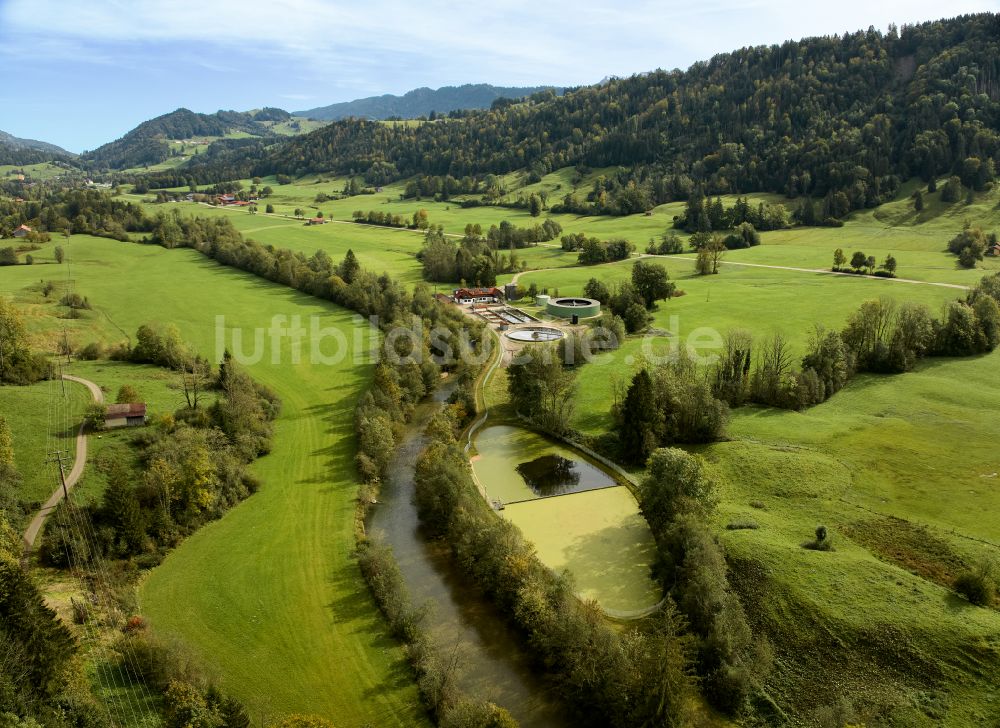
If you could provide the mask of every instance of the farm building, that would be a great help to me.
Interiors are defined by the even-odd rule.
[[[316,217],[308,220],[306,225],[320,225],[324,224],[329,221],[324,218],[320,217]]]
[[[498,303],[504,300],[503,293],[499,288],[493,287],[488,288],[464,288],[456,289],[453,293],[453,300],[459,304],[490,303]]]
[[[23,224],[16,228],[13,233],[13,237],[18,238],[23,238],[27,236],[32,230],[31,228]]]
[[[112,404],[107,406],[105,417],[105,429],[114,429],[124,427],[141,426],[146,423],[146,405],[143,403],[132,403],[130,404]]]

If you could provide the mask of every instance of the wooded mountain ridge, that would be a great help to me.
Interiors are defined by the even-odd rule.
[[[740,49],[695,64],[686,71],[657,71],[572,90],[561,96],[545,91],[518,103],[418,125],[393,125],[357,119],[337,121],[311,133],[272,145],[266,140],[195,159],[181,168],[149,177],[150,186],[204,183],[272,174],[300,175],[308,173],[360,174],[372,185],[420,174],[435,177],[438,189],[462,191],[465,179],[526,169],[538,176],[566,166],[621,167],[602,191],[610,208],[620,195],[641,207],[687,197],[695,188],[710,195],[762,191],[821,196],[840,194],[851,208],[874,206],[892,197],[902,179],[959,173],[972,186],[983,186],[992,178],[1000,143],[1000,15],[984,13],[878,31],[874,29]]]
[[[433,111],[437,114],[447,114],[454,111],[489,108],[499,98],[518,100],[546,90],[558,90],[548,86],[530,87],[500,87],[487,84],[465,84],[460,86],[446,86],[436,89],[422,87],[409,91],[402,95],[387,94],[338,103],[303,111],[293,112],[295,116],[324,120],[338,120],[351,117],[383,120],[395,117],[411,119],[430,115]]]

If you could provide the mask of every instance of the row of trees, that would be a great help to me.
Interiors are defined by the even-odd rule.
[[[579,263],[583,265],[591,265],[627,259],[635,251],[635,246],[629,241],[625,239],[615,239],[603,241],[595,237],[589,237],[582,233],[574,233],[561,237],[561,246],[564,251],[579,251],[578,258]]]
[[[740,599],[730,590],[724,548],[713,535],[708,520],[716,505],[715,484],[705,472],[700,459],[680,449],[665,448],[653,451],[648,463],[648,474],[639,486],[639,504],[657,544],[657,556],[654,572],[670,598],[675,602],[686,619],[695,641],[696,664],[704,696],[718,709],[734,715],[744,706],[754,690],[760,688],[771,668],[771,649],[764,637],[752,634]]]
[[[552,240],[561,234],[562,228],[558,222],[551,218],[547,218],[541,223],[536,223],[530,227],[519,227],[505,220],[496,225],[491,225],[486,234],[487,241],[495,248],[523,248]],[[473,225],[472,234],[478,236],[482,235],[478,225]],[[465,232],[466,236],[470,236],[470,229],[467,225]]]
[[[749,332],[736,329],[727,333],[716,365],[701,371],[683,352],[654,368],[642,366],[627,388],[616,392],[611,412],[616,427],[593,443],[600,450],[627,463],[641,465],[656,448],[681,443],[706,443],[721,438],[730,408],[750,403],[798,410],[824,401],[845,386],[857,372],[894,373],[909,371],[925,356],[965,356],[992,351],[1000,341],[1000,273],[984,278],[965,300],[950,302],[937,320],[923,304],[908,302],[900,305],[885,297],[863,303],[841,332],[816,327],[797,368],[786,339],[780,333],[756,342]],[[561,400],[573,394],[573,379],[554,362],[544,366],[514,365],[510,370],[510,395],[517,410],[551,432],[567,432],[572,404]],[[541,397],[538,388],[550,380],[562,383],[548,399]],[[604,284],[591,280],[592,292]],[[553,418],[562,429],[550,428]]]
[[[969,356],[992,351],[1000,341],[1000,274],[984,277],[965,299],[951,302],[944,307],[940,318],[935,318],[925,305],[912,302],[899,304],[887,297],[866,301],[849,319],[844,329],[839,332],[816,327],[810,338],[805,355],[796,369],[787,341],[780,334],[756,343],[748,331],[737,330],[728,333],[718,362],[709,374],[714,395],[734,407],[750,402],[791,409],[801,409],[824,401],[842,388],[856,372],[901,373],[913,369],[919,360],[928,356]]]
[[[731,207],[725,207],[720,196],[713,201],[706,199],[699,188],[688,198],[684,212],[673,219],[674,227],[692,233],[734,230],[748,225],[753,230],[777,230],[789,226],[789,215],[784,205],[761,202],[754,208],[747,198],[738,197]]]
[[[352,219],[357,223],[389,227],[402,228],[410,227],[410,223],[401,215],[388,212],[356,210],[352,214]]]
[[[850,266],[846,268],[848,261],[843,249],[839,248],[834,253],[832,271],[837,272],[845,272],[857,274],[865,274],[888,278],[895,278],[898,262],[892,254],[888,254],[880,266],[875,257],[866,254],[862,251],[855,251],[849,261]]]
[[[519,228],[503,220],[499,226],[491,226],[484,236],[481,225],[468,224],[460,241],[446,235],[440,227],[432,227],[426,234],[423,247],[417,257],[422,262],[424,278],[429,281],[457,283],[462,282],[475,286],[494,286],[499,274],[521,270],[523,266],[517,255],[516,250],[552,239],[561,231],[561,225],[548,218],[543,224],[528,228]]]

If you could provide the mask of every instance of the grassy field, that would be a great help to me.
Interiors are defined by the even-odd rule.
[[[15,464],[21,476],[20,498],[31,509],[17,526],[26,526],[35,511],[59,485],[57,466],[49,462],[52,452],[63,450],[67,474],[75,456],[75,437],[85,408],[90,402],[90,394],[82,385],[66,382],[64,397],[61,382],[47,381],[24,387],[0,386],[0,410],[10,426],[15,453]]]
[[[83,174],[77,170],[68,170],[58,164],[47,162],[30,165],[0,165],[0,178],[6,178],[7,176],[23,172],[28,180],[49,181],[64,177],[79,177]]]
[[[246,211],[185,203],[170,203],[146,206],[151,211],[178,209],[184,214],[197,215],[206,217],[221,216],[228,218],[245,236],[266,244],[301,252],[309,256],[322,249],[336,261],[342,260],[348,249],[353,249],[362,265],[375,271],[388,273],[401,283],[414,284],[421,280],[421,267],[415,256],[422,246],[423,234],[408,230],[361,225],[340,221],[318,226],[307,226],[301,220],[260,214],[250,215]]]
[[[975,726],[997,722],[1000,697],[994,677],[1000,667],[1000,612],[969,607],[948,588],[957,571],[999,557],[995,456],[1000,406],[992,382],[1000,353],[973,359],[927,361],[914,373],[893,377],[862,376],[827,403],[800,414],[748,407],[734,412],[727,441],[697,449],[720,482],[721,501],[715,523],[732,561],[733,584],[750,607],[750,620],[772,639],[778,666],[767,687],[779,702],[802,716],[848,692],[863,706],[887,706],[897,724]],[[617,353],[579,369],[575,428],[596,435],[613,426],[608,413],[616,383],[627,381],[642,359],[663,353],[673,344],[698,344],[709,354],[713,338],[735,327],[748,329],[759,339],[781,331],[798,357],[815,323],[839,329],[862,301],[881,295],[924,303],[934,312],[963,291],[943,287],[726,264],[718,276],[695,277],[690,255],[660,259],[685,295],[661,304],[654,321],[655,337],[629,339]],[[968,286],[1000,262],[989,258],[976,270],[960,269],[945,247],[966,221],[994,230],[1000,227],[1000,191],[978,195],[972,204],[943,204],[937,194],[925,195],[926,209],[918,215],[912,208],[909,183],[896,202],[852,215],[843,228],[794,229],[764,233],[761,247],[727,253],[728,262],[826,269],[835,248],[897,258],[901,278]],[[420,234],[339,224],[310,229],[280,218],[220,210],[207,213],[231,215],[241,230],[261,241],[310,253],[321,247],[337,258],[351,246],[363,262],[412,283],[420,279],[414,256],[420,245]],[[495,208],[462,209],[454,202],[399,200],[399,184],[377,194],[315,204],[315,194],[340,192],[345,180],[308,178],[283,187],[268,179],[278,213],[290,213],[297,207],[345,221],[354,209],[376,209],[407,215],[421,208],[453,235],[470,222],[487,226],[504,219],[523,225],[537,222],[524,211]],[[576,295],[591,276],[609,283],[629,277],[633,261],[586,268],[573,267],[576,256],[543,245],[523,253],[531,268],[518,282]],[[566,231],[631,239],[642,251],[648,238],[661,234],[684,205],[672,202],[644,215],[621,218],[557,217]],[[581,523],[554,524],[555,516],[535,509],[523,523],[546,560],[572,559],[552,537]],[[835,551],[819,552],[801,548],[821,522],[833,531]],[[553,196],[573,189],[572,170],[561,170],[535,184]],[[503,403],[502,376],[496,376],[488,394],[493,405]],[[730,530],[727,526],[751,522],[758,528]],[[589,178],[577,182],[578,194],[586,193]],[[604,507],[583,509],[595,517]],[[186,569],[204,568],[193,560]]]
[[[278,392],[285,406],[277,423],[274,452],[253,467],[265,484],[259,493],[187,540],[149,575],[140,592],[142,609],[158,634],[180,639],[225,687],[247,703],[254,716],[296,712],[319,713],[344,726],[421,724],[425,718],[401,651],[388,636],[352,559],[354,503],[353,438],[350,422],[354,400],[368,379],[369,367],[346,362],[332,367],[309,366],[307,350],[302,364],[291,364],[286,347],[276,364],[268,357],[250,368],[255,376]],[[113,341],[151,319],[177,324],[184,338],[215,359],[216,315],[226,315],[226,330],[242,329],[248,342],[255,327],[268,327],[273,315],[319,316],[323,325],[350,334],[354,323],[348,312],[299,293],[217,265],[192,251],[172,251],[75,235],[67,249],[77,290],[87,294],[95,308],[94,317],[66,322],[74,339],[85,341],[98,336]],[[6,269],[0,279],[0,293],[26,295],[23,290],[37,280],[37,268]]]
[[[266,243],[311,254],[321,248],[337,259],[351,247],[367,267],[387,272],[410,285],[420,280],[420,265],[414,257],[422,245],[422,234],[412,231],[339,224],[350,220],[353,210],[376,210],[411,217],[416,210],[426,209],[431,223],[443,225],[447,233],[458,236],[467,224],[480,224],[484,229],[505,219],[522,227],[540,222],[525,210],[491,207],[462,208],[457,201],[402,200],[403,183],[388,185],[376,194],[316,202],[317,194],[336,196],[342,192],[346,178],[309,176],[281,186],[273,177],[263,178],[259,186],[271,186],[274,192],[265,202],[274,206],[275,215],[248,215],[246,211],[180,204],[183,214],[226,215],[247,235]],[[1000,259],[988,256],[977,269],[963,269],[946,249],[947,243],[967,222],[995,231],[1000,225],[1000,190],[978,194],[973,204],[940,202],[940,193],[925,194],[925,210],[916,214],[910,195],[918,187],[914,181],[903,186],[898,199],[879,208],[852,213],[843,228],[796,228],[762,233],[762,246],[726,253],[726,262],[828,270],[835,250],[840,247],[849,255],[859,249],[881,261],[891,253],[897,260],[900,278],[971,286],[985,271],[1000,270]],[[566,233],[581,232],[604,239],[623,237],[633,242],[638,252],[644,252],[648,241],[672,229],[673,218],[684,210],[682,201],[659,206],[647,214],[618,217],[554,215]],[[553,203],[573,189],[574,169],[562,169],[544,177],[540,182],[522,188],[524,172],[505,176],[512,200],[520,192],[547,191]],[[558,240],[517,252],[530,270],[576,266],[576,254],[561,252]],[[321,212],[335,223],[310,228],[288,218],[298,209],[311,216]],[[579,197],[587,191],[597,176],[614,170],[593,170],[575,186]],[[781,202],[792,209],[798,202],[773,195],[750,195],[751,202]],[[671,270],[691,269],[691,262],[677,262]],[[730,206],[736,197],[724,196],[723,203]],[[149,204],[150,210],[172,208]],[[252,180],[242,180],[248,189]],[[525,277],[525,283],[540,279]],[[576,282],[571,276],[564,285]],[[725,265],[727,271],[738,266]]]
[[[92,401],[88,390],[79,383],[52,380],[25,387],[0,387],[0,408],[12,429],[18,469],[22,476],[21,497],[33,510],[50,495],[59,484],[56,466],[48,462],[50,453],[58,449],[65,452],[67,473],[75,456],[76,434],[85,409]],[[174,376],[156,367],[118,362],[75,362],[63,365],[62,371],[94,381],[105,391],[106,401],[113,402],[119,387],[126,383],[134,386],[147,404],[150,417],[172,412],[180,407],[183,399]],[[74,498],[87,501],[101,493],[103,478],[91,468],[87,470],[74,492]],[[92,437],[88,455],[91,460],[108,444],[122,441],[129,436],[127,431],[116,431]],[[30,520],[30,513],[25,516],[25,521]]]
[[[998,520],[989,516],[1000,506],[993,453],[1000,403],[989,383],[998,361],[996,354],[976,359],[927,362],[916,372],[896,377],[862,377],[826,403],[801,414],[746,407],[736,412],[729,430],[732,441],[701,448],[723,490],[716,524],[733,562],[737,589],[755,605],[752,620],[771,636],[779,657],[772,684],[777,694],[802,690],[812,708],[829,701],[829,680],[858,702],[897,705],[897,720],[906,725],[975,726],[997,721],[999,692],[994,678],[1000,662],[1000,611],[972,607],[947,588],[958,571],[1000,556],[1000,538]],[[835,551],[826,553],[801,548],[818,524],[826,524],[833,535]],[[759,524],[759,530],[725,530],[726,524],[749,521]]]

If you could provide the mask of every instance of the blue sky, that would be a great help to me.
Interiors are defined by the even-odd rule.
[[[142,121],[183,106],[199,112],[276,106],[293,111],[382,93],[401,93],[416,87],[485,82],[501,85],[578,85],[657,68],[681,68],[733,48],[808,36],[912,22],[1000,8],[1000,0],[953,0],[947,4],[928,0],[843,0],[818,6],[802,0],[733,0],[606,2],[551,0],[542,3],[514,0],[498,3],[378,0],[350,3],[339,0],[210,0],[201,4],[140,0],[0,0],[0,130],[56,143],[72,151],[88,150],[122,135]]]

